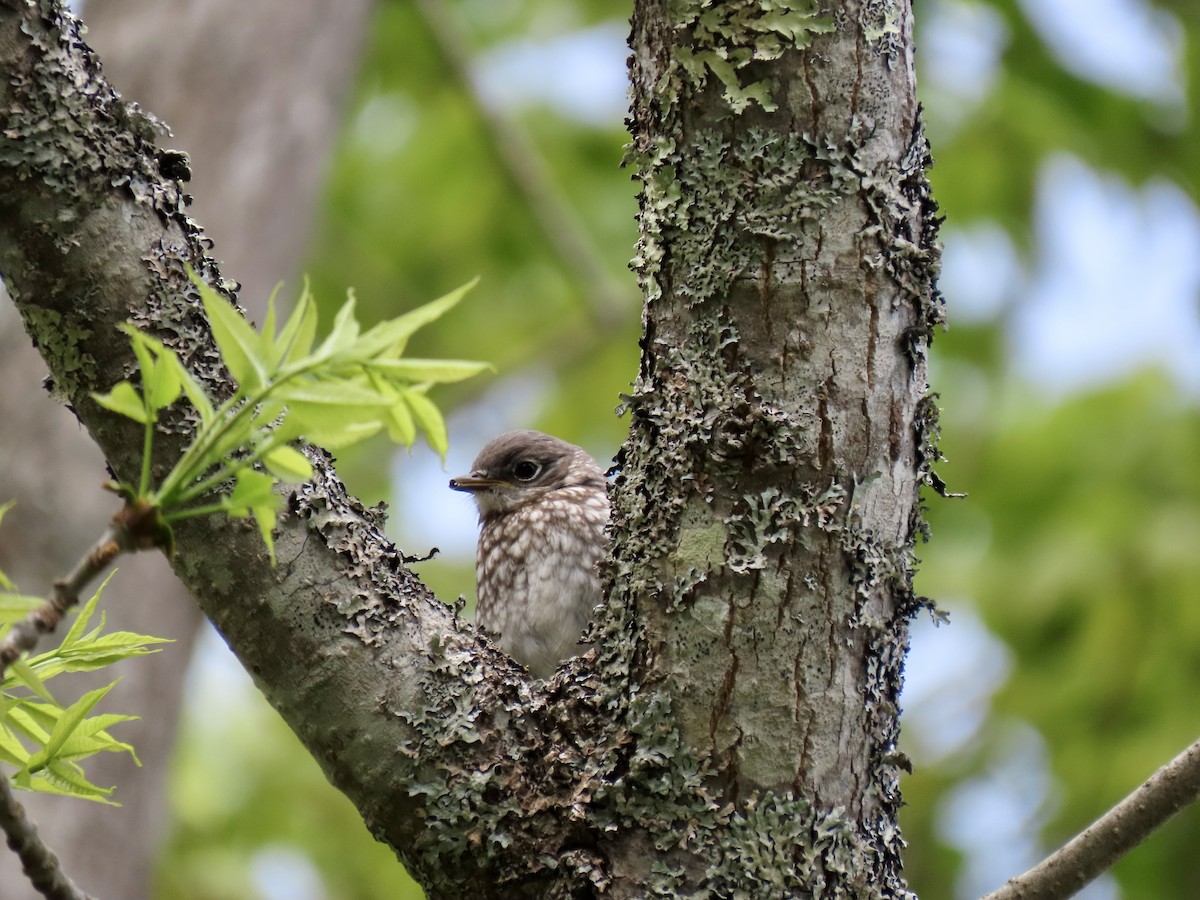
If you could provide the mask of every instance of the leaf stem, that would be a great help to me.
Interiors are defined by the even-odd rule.
[[[218,502],[195,507],[179,509],[164,514],[164,520],[169,524],[186,519],[224,511],[229,508],[227,504],[223,502]]]
[[[145,496],[149,490],[151,473],[151,462],[155,417],[151,415],[145,424],[142,461],[138,492],[138,496]]]

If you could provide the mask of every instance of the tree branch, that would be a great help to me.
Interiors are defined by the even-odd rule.
[[[0,774],[0,829],[6,833],[8,846],[19,856],[24,871],[35,888],[49,900],[93,900],[90,896],[80,891],[61,869],[57,857],[42,841],[35,826],[26,816],[23,806],[16,800],[7,778]]]
[[[346,494],[327,457],[316,455],[314,479],[291,494],[275,540],[280,566],[271,569],[254,528],[212,517],[179,523],[175,569],[269,700],[380,839],[394,847],[431,896],[516,897],[880,894],[908,898],[900,870],[898,699],[909,617],[921,604],[911,587],[919,483],[933,455],[923,353],[938,314],[936,218],[924,174],[926,151],[915,104],[908,4],[889,5],[884,23],[877,4],[839,2],[840,15],[647,1],[635,4],[633,137],[643,194],[638,268],[647,297],[641,375],[630,402],[632,425],[614,495],[613,556],[605,573],[610,592],[592,649],[539,688],[420,584],[382,533],[383,518]],[[226,290],[199,228],[185,216],[179,158],[154,149],[152,123],[122,103],[103,79],[72,18],[50,0],[0,1],[0,271],[57,384],[124,482],[135,478],[142,434],[90,400],[128,372],[131,354],[114,329],[129,317],[165,342],[216,396],[230,390],[184,267]],[[159,464],[174,459],[191,424],[182,418],[165,424],[154,441]]]
[[[8,668],[21,654],[33,650],[41,636],[54,631],[65,614],[79,602],[79,597],[86,587],[123,553],[144,549],[151,549],[154,545],[154,537],[143,532],[146,523],[146,507],[142,504],[127,505],[115,515],[105,531],[92,547],[78,562],[68,575],[55,581],[51,595],[21,621],[14,624],[0,644],[0,680]]]
[[[1029,871],[1011,879],[1001,888],[985,896],[982,900],[1057,900],[1070,897],[1111,867],[1122,857],[1178,812],[1200,798],[1200,739],[1157,771],[1145,782],[1086,829]]]
[[[449,70],[462,87],[475,108],[500,165],[526,203],[548,244],[588,297],[592,322],[603,330],[611,330],[625,323],[632,295],[615,282],[594,243],[557,189],[540,153],[516,123],[496,107],[480,90],[465,39],[444,0],[416,0],[415,7],[425,22]]]
[[[522,888],[539,896],[539,884],[584,886],[604,879],[604,866],[592,849],[618,814],[584,817],[585,801],[603,789],[628,809],[631,738],[619,715],[628,679],[577,660],[536,695],[524,673],[418,581],[383,534],[383,517],[347,495],[327,456],[317,455],[313,480],[293,493],[277,527],[278,568],[271,568],[255,528],[215,516],[178,523],[174,568],[239,659],[335,785],[356,805],[373,835],[393,847],[431,894],[487,897]],[[29,334],[51,366],[55,393],[70,404],[123,482],[136,479],[142,444],[141,428],[99,407],[89,393],[108,389],[132,369],[132,352],[117,326],[130,319],[172,348],[214,398],[230,390],[187,268],[223,291],[236,286],[221,277],[200,228],[187,215],[179,154],[156,150],[154,122],[116,96],[79,33],[79,22],[52,0],[2,1],[0,11],[0,271]],[[154,442],[157,469],[179,456],[192,424],[181,416],[162,424]]]

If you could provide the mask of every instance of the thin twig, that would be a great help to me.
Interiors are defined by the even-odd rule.
[[[137,503],[127,505],[115,515],[103,534],[66,577],[55,581],[51,595],[21,621],[13,625],[0,646],[0,682],[9,666],[23,654],[33,650],[41,636],[54,631],[66,613],[79,602],[79,596],[91,581],[98,577],[121,553],[155,545],[152,526],[157,520],[156,510]],[[56,856],[41,839],[36,828],[14,796],[7,776],[0,772],[0,829],[5,833],[8,845],[19,856],[24,871],[35,888],[49,900],[90,900],[89,896],[78,889],[62,870]]]
[[[482,123],[502,166],[526,202],[549,244],[589,297],[591,313],[596,324],[609,329],[626,322],[634,295],[617,285],[599,252],[558,190],[539,152],[512,119],[501,112],[480,90],[466,41],[458,25],[442,0],[417,0],[415,7],[424,19],[449,69],[463,86],[479,113]]]
[[[1143,784],[1064,846],[1029,871],[1008,881],[1003,887],[987,895],[982,900],[1055,900],[1072,896],[1109,868],[1126,853],[1139,844],[1173,815],[1200,798],[1200,739],[1160,769]]]
[[[125,550],[130,549],[128,533],[115,517],[102,536],[66,577],[55,581],[51,595],[21,621],[13,625],[0,646],[0,680],[8,668],[22,654],[32,650],[42,635],[54,631],[67,611],[78,603],[80,592]]]
[[[0,828],[6,833],[8,846],[13,849],[21,861],[24,872],[36,889],[49,900],[93,900],[91,896],[81,891],[63,872],[56,856],[42,841],[35,825],[27,818],[23,807],[16,799],[6,777],[0,775]]]

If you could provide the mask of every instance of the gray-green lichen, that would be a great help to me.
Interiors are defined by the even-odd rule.
[[[36,342],[51,371],[55,373],[51,381],[51,393],[62,402],[78,393],[78,384],[95,382],[96,364],[94,358],[82,347],[94,332],[83,323],[82,317],[68,318],[55,310],[28,306],[22,306],[21,310],[28,332],[36,336]]]
[[[672,270],[687,273],[686,280],[675,280],[670,287],[696,304],[727,292],[731,282],[740,277],[757,275],[767,245],[797,240],[809,224],[856,187],[859,181],[847,164],[846,153],[828,141],[794,133],[778,134],[755,127],[732,139],[714,131],[700,132],[689,147],[686,165],[676,142],[659,140],[638,160],[644,185],[641,245],[632,265],[641,277],[649,301],[663,294],[661,278],[664,244],[670,244]]]
[[[776,672],[760,711],[743,679],[771,679],[774,647],[801,634],[796,608],[820,612],[822,593],[838,582],[826,568],[840,558],[845,593],[828,599],[861,660],[852,678],[862,696],[869,777],[860,812],[848,813],[813,802],[799,773],[797,791],[753,791],[728,808],[743,843],[725,831],[693,828],[681,847],[722,853],[705,875],[705,896],[909,896],[900,873],[899,800],[898,701],[909,618],[926,602],[912,593],[913,545],[922,532],[915,486],[928,475],[930,415],[914,400],[924,389],[924,353],[942,314],[936,287],[938,218],[924,175],[929,153],[916,115],[894,115],[893,81],[910,35],[904,3],[866,0],[826,21],[815,4],[670,2],[663,18],[635,16],[633,139],[628,156],[642,184],[640,241],[633,263],[647,298],[641,375],[625,406],[632,416],[614,503],[614,527],[624,537],[610,571],[614,608],[661,608],[638,652],[669,657],[677,675],[697,674],[706,655],[726,674],[722,684],[689,684],[672,714],[686,717],[689,693],[714,691],[718,706],[707,734],[690,724],[682,748],[695,753],[706,791],[728,784],[721,752],[737,758],[743,774],[777,772],[778,761],[755,762],[758,749],[721,720],[721,704],[735,704],[741,720],[775,728],[770,707],[795,684],[797,710],[820,699],[803,697],[804,673]],[[835,281],[859,266],[871,331],[860,358],[826,360],[812,351],[841,311],[820,306]],[[819,95],[808,67],[772,66],[836,29],[858,37],[821,45],[817,78],[828,69],[834,85]],[[697,885],[688,862],[673,857],[653,868],[657,896],[691,896]],[[842,366],[860,366],[894,396],[872,410]],[[775,633],[744,633],[738,604],[778,610]],[[885,493],[909,490],[912,516],[871,525]],[[849,49],[860,54],[858,76],[838,82],[828,55]],[[785,347],[783,363],[756,356],[750,345],[765,338]],[[824,114],[823,104],[854,102],[850,114]],[[869,439],[852,431],[859,402]],[[812,107],[772,112],[799,96]],[[809,571],[791,569],[797,559],[813,560]]]
[[[125,104],[102,77],[98,62],[82,40],[80,22],[60,4],[47,0],[24,0],[25,9],[38,12],[43,22],[36,28],[27,19],[20,28],[38,52],[32,66],[18,74],[11,84],[13,100],[1,113],[5,140],[0,143],[0,167],[9,168],[25,178],[34,178],[58,196],[52,214],[44,219],[44,232],[62,253],[79,244],[80,234],[72,227],[81,225],[93,204],[108,196],[110,187],[125,188],[138,201],[169,215],[182,211],[185,200],[177,180],[161,178],[153,142],[165,126],[132,104]]]
[[[684,76],[694,90],[703,90],[710,72],[724,85],[724,98],[733,114],[743,113],[752,102],[769,112],[778,108],[769,81],[765,79],[743,84],[743,77],[752,63],[779,59],[785,51],[806,48],[816,35],[833,30],[832,20],[819,14],[819,4],[814,0],[735,0],[716,4],[702,0],[675,0],[670,5],[670,14],[676,29],[687,30],[689,41],[672,44],[672,54],[680,69],[668,69],[663,78],[667,83]]]
[[[860,24],[866,43],[890,59],[894,59],[903,52],[904,30],[904,21],[907,14],[907,5],[899,0],[864,0],[860,9]]]
[[[612,598],[592,651],[539,691],[417,583],[381,532],[380,517],[348,498],[319,458],[320,477],[293,496],[280,541],[282,596],[230,579],[226,558],[198,540],[186,562],[191,581],[216,587],[203,601],[271,697],[380,838],[394,846],[436,897],[476,883],[480,895],[587,896],[616,888],[621,839],[633,841],[632,865],[646,864],[651,896],[908,896],[899,875],[896,704],[911,597],[911,539],[884,536],[860,520],[855,495],[870,472],[851,471],[830,447],[843,437],[823,410],[841,399],[810,383],[811,409],[788,406],[788,375],[770,372],[751,354],[746,331],[771,316],[746,307],[753,296],[768,310],[783,282],[802,285],[795,297],[807,303],[825,220],[862,199],[864,224],[856,239],[897,289],[894,304],[918,310],[908,350],[915,371],[936,318],[934,216],[921,170],[927,152],[916,136],[898,173],[864,154],[873,125],[788,131],[765,111],[786,99],[769,66],[829,31],[812,1],[786,0],[718,4],[679,0],[661,31],[670,38],[643,84],[659,90],[634,109],[634,152],[643,186],[643,232],[637,265],[649,300],[643,374],[629,402],[634,438],[626,452],[613,521],[622,545],[607,573]],[[756,691],[739,684],[777,636],[793,642],[804,627],[797,598],[816,606],[828,573],[787,570],[784,554],[798,545],[845,567],[847,587],[837,614],[865,649],[862,670],[852,673],[870,714],[866,814],[812,797],[802,765],[794,787],[761,787],[778,765],[768,740],[752,748],[715,710],[710,724],[685,716],[692,685],[656,683],[654,653],[698,652],[706,640],[735,658],[718,700],[802,745],[804,723],[778,716],[777,680]],[[39,179],[41,157],[63,150],[81,171],[49,176],[53,189],[83,196],[110,183],[180,227],[147,250],[141,261],[158,282],[137,317],[183,349],[189,365],[221,381],[185,278],[184,262],[203,267],[203,246],[182,216],[178,184],[160,185],[151,162],[132,162],[126,170],[76,141],[73,122],[59,136],[36,132],[61,56],[78,36],[47,46],[48,67],[17,85],[24,105],[8,116],[33,153],[6,146],[0,164]],[[105,93],[98,75],[87,75],[66,102],[83,112],[90,97],[128,130],[133,153],[149,123]],[[733,587],[778,610],[778,620],[743,634],[727,634],[737,612],[719,591]],[[646,628],[670,628],[690,615],[704,634],[681,650]],[[686,127],[678,113],[702,92],[721,98],[725,108]],[[56,253],[85,238],[70,212],[59,230],[42,221]],[[336,676],[346,657],[373,667],[350,687]],[[273,604],[279,631],[241,624]],[[802,301],[764,328],[792,329]],[[876,3],[883,42],[894,7]],[[661,604],[664,616],[648,625],[641,604]],[[917,467],[934,453],[930,442],[917,440]],[[159,156],[161,171],[180,172],[178,157]],[[799,690],[784,699],[800,710],[811,700]],[[305,570],[322,552],[338,564]],[[728,759],[741,753],[741,773],[728,774]],[[930,412],[915,427],[933,428]]]
[[[87,390],[109,386],[96,381],[123,377],[112,363],[125,341],[99,324],[106,319],[98,311],[114,302],[100,287],[107,282],[127,283],[135,278],[128,267],[108,272],[103,267],[119,265],[107,251],[115,244],[135,238],[149,219],[148,232],[158,229],[176,234],[173,263],[148,257],[142,283],[163,296],[158,308],[146,313],[135,293],[119,300],[146,324],[165,308],[179,310],[186,278],[164,279],[162,270],[170,264],[182,276],[184,260],[203,275],[211,271],[201,234],[183,212],[189,199],[180,182],[190,176],[184,154],[159,150],[154,143],[166,128],[152,116],[122,100],[103,77],[98,61],[82,39],[82,25],[62,4],[44,0],[20,0],[7,26],[35,51],[22,57],[0,97],[0,177],[24,188],[5,191],[0,200],[3,215],[22,224],[22,232],[7,243],[0,264],[14,291],[24,291],[22,311],[31,336],[54,356],[58,395],[74,404],[87,403]],[[195,304],[188,339],[204,335],[204,321]],[[86,267],[86,288],[80,289],[75,267]],[[174,346],[211,346],[204,341],[180,339]],[[100,344],[104,352],[76,351],[90,341],[92,351]],[[159,330],[170,338],[170,328]]]

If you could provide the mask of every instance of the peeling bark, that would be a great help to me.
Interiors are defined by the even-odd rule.
[[[373,513],[347,495],[328,465],[291,497],[276,540],[280,566],[272,571],[254,530],[214,518],[179,529],[176,570],[266,695],[383,842],[392,846],[433,897],[910,896],[899,873],[897,703],[909,616],[922,604],[910,587],[918,489],[933,456],[923,354],[937,317],[935,220],[922,170],[927,157],[914,100],[907,2],[658,2],[638,2],[633,28],[633,161],[644,184],[638,269],[646,297],[644,353],[615,494],[608,604],[590,652],[538,686],[414,579]],[[186,218],[176,159],[153,148],[153,125],[110,93],[70,18],[49,2],[0,0],[0,268],[30,333],[50,361],[60,390],[121,476],[136,466],[141,437],[88,399],[127,371],[130,356],[113,329],[128,316],[152,329],[216,392],[226,390],[184,263],[224,287],[198,227]],[[188,424],[179,420],[156,448],[169,460]]]

